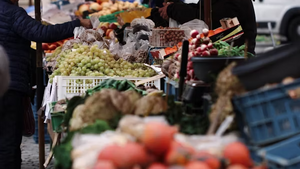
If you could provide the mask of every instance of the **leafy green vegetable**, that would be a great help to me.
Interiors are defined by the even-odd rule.
[[[109,124],[105,121],[101,120],[96,120],[96,122],[95,123],[84,128],[79,131],[79,133],[84,134],[99,134],[107,130],[111,130],[112,129]]]
[[[98,85],[91,89],[88,89],[86,92],[87,95],[89,96],[96,92],[98,92],[102,90],[103,89],[115,89],[119,91],[124,91],[133,89],[134,90],[138,92],[143,95],[144,95],[148,94],[144,91],[137,88],[136,88],[135,84],[130,81],[126,80],[120,80],[109,79],[105,80]]]
[[[214,43],[214,47],[217,49],[219,54],[217,54],[221,57],[227,57],[240,56],[244,56],[245,45],[239,46],[241,47],[235,46],[231,48],[231,47],[227,42],[221,41],[220,42]],[[254,55],[253,54],[248,52],[247,55],[247,57],[254,57]]]
[[[53,147],[55,148],[53,150],[56,161],[55,159],[55,167],[58,169],[68,169],[72,168],[72,165],[71,152],[73,148],[72,145],[72,140],[74,136],[76,133],[87,134],[99,134],[107,130],[112,130],[112,129],[108,124],[107,122],[100,120],[96,120],[96,122],[95,123],[84,128],[78,131],[68,132],[67,136],[66,137],[59,146]]]

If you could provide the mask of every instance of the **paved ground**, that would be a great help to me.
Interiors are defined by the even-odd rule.
[[[21,169],[39,169],[39,145],[34,142],[33,137],[23,137],[22,146],[21,144],[22,156],[22,160],[23,160]],[[50,144],[46,144],[45,147],[46,156],[45,159],[50,151]],[[53,160],[52,162],[47,169],[54,169],[53,164]]]

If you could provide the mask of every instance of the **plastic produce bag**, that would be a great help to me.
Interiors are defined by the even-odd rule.
[[[90,18],[90,20],[92,24],[93,28],[97,28],[100,24],[99,17],[95,16],[92,15]]]
[[[203,29],[205,28],[209,29],[208,25],[203,21],[198,19],[194,19],[194,20],[187,22],[179,26],[180,29],[187,29],[191,30],[189,32],[192,30],[196,30],[201,34]],[[190,37],[190,35],[187,36]]]
[[[76,27],[73,32],[74,36],[74,39],[78,38],[85,30],[85,28],[81,26],[82,27]]]
[[[136,42],[130,42],[123,46],[123,49],[120,51],[121,55],[120,57],[129,62],[133,63],[135,60],[134,51],[135,53],[135,46]]]
[[[155,25],[155,24],[152,20],[143,18],[136,18],[138,19],[134,19],[131,23],[131,27],[133,28],[133,33],[136,33],[142,31],[140,30],[148,31],[148,32],[152,30],[150,29],[153,29]]]
[[[147,63],[148,57],[148,51],[149,45],[149,41],[142,40],[141,39],[139,43],[136,43],[136,46],[138,50],[135,53],[135,62],[140,63]]]

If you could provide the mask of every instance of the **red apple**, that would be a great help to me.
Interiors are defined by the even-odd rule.
[[[106,33],[106,37],[109,37],[110,33],[110,32],[114,31],[111,29],[107,29]]]
[[[54,44],[51,44],[49,47],[49,50],[54,50],[58,47]]]
[[[104,32],[105,35],[108,29],[106,26],[102,26],[100,27]]]
[[[44,50],[48,50],[49,49],[49,45],[46,43],[42,43],[42,49]]]

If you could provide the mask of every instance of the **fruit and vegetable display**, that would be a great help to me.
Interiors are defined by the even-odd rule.
[[[107,48],[108,46],[102,36],[103,30],[85,30],[80,33],[78,38],[69,41],[62,46],[62,48],[58,48],[54,53],[47,58],[48,62],[48,66],[52,66],[53,73],[50,77],[51,80],[55,76],[61,75],[64,76],[107,76],[130,77],[150,77],[156,75],[156,72],[151,68],[141,63],[131,63],[126,61],[121,58],[120,57],[117,61]]]
[[[43,49],[45,53],[52,53],[54,52],[56,48],[60,47],[66,42],[71,39],[72,39],[74,38],[69,38],[67,39],[66,39],[52,43],[42,43],[42,49]]]
[[[244,56],[245,54],[245,45],[239,46],[241,47],[235,46],[229,46],[231,45],[226,42],[223,41],[217,42],[212,45],[218,50],[219,54],[219,56],[227,57],[236,56]],[[247,52],[246,55],[248,57],[252,57],[255,56],[251,53]]]
[[[144,8],[137,2],[133,2],[133,3],[126,1],[127,2],[120,1],[112,2],[114,1],[107,0],[101,1],[103,0],[99,0],[96,2],[86,2],[78,7],[78,11],[77,11],[74,13],[78,16],[83,16],[86,14],[93,16],[97,16],[99,17],[115,13],[116,12],[122,11],[135,8]]]
[[[241,56],[245,56],[245,45],[239,46],[241,47],[236,46],[232,46],[226,42],[222,41],[214,43],[213,44],[209,37],[212,31],[204,28],[201,34],[196,30],[192,30],[190,33],[191,38],[190,41],[188,57],[187,74],[186,81],[193,80],[197,80],[193,68],[193,64],[190,58],[197,57],[226,57]],[[181,59],[181,47],[172,57],[165,59],[162,66],[162,70],[170,79],[177,80],[179,79],[179,74]],[[253,57],[253,54],[247,52],[247,57]]]
[[[70,121],[71,127],[74,119],[90,123],[78,126],[77,130],[71,129],[64,141],[59,146],[54,149],[57,167],[63,169],[73,168],[76,169],[86,168],[97,169],[104,169],[108,167],[115,169],[130,169],[134,168],[147,169],[152,169],[156,167],[169,168],[196,168],[210,169],[229,168],[238,167],[242,169],[247,168],[254,168],[255,165],[250,156],[249,150],[243,143],[239,142],[237,137],[233,134],[221,137],[207,136],[189,136],[178,132],[178,127],[169,125],[163,117],[158,116],[142,117],[131,114],[124,115],[123,117],[118,116],[116,108],[124,112],[128,108],[125,104],[118,102],[118,106],[111,96],[114,94],[130,96],[129,101],[136,101],[136,105],[141,96],[136,95],[133,90],[117,93],[117,90],[104,89],[88,98],[75,108],[73,116]],[[110,105],[107,107],[112,110],[106,111],[100,106],[104,104],[102,99],[98,100],[97,98],[103,98],[106,97]],[[78,109],[94,112],[83,116],[77,117]],[[153,95],[149,96],[144,96],[145,99],[155,98],[157,99],[163,97]],[[79,98],[73,98],[69,104],[74,104],[74,102],[80,102]],[[142,102],[146,105],[151,103]],[[263,165],[259,167],[265,168]],[[114,99],[120,99],[119,97]]]
[[[202,34],[201,34],[196,30],[192,30],[190,33],[192,39],[190,41],[188,57],[187,73],[187,77],[186,80],[198,80],[195,76],[193,68],[193,64],[191,60],[192,57],[217,57],[218,55],[218,50],[216,49],[211,41],[208,36],[209,35],[209,31],[208,29],[204,29]],[[163,72],[171,79],[178,80],[179,78],[179,74],[181,59],[181,49],[179,49],[174,55],[174,56],[170,58],[165,60],[163,64]]]
[[[112,23],[104,22],[100,22],[99,26],[97,27],[101,29],[102,29],[104,33],[103,32],[103,37],[109,39],[114,39],[115,35],[114,34],[114,29],[115,31],[118,27],[118,23]]]
[[[159,27],[157,28],[152,29],[152,36],[150,36],[150,43],[152,46],[161,47],[170,47],[175,45],[180,42],[186,37],[185,32],[187,30],[184,30],[177,28]]]

